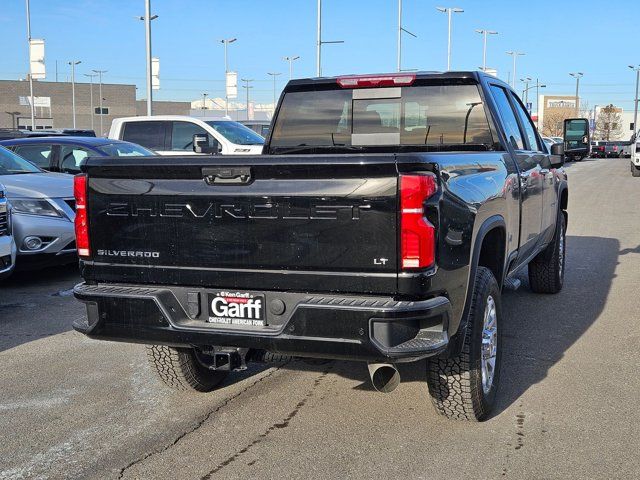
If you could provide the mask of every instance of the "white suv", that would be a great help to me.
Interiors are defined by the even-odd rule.
[[[194,117],[184,116],[165,115],[163,116],[151,116],[129,117],[114,119],[108,137],[112,139],[123,140],[138,144],[155,151],[161,155],[192,155],[206,153],[220,153],[226,155],[250,155],[261,154],[264,138],[249,128],[237,122],[223,119],[202,120]],[[206,136],[206,144],[204,148],[199,143],[203,140],[202,136]],[[200,137],[194,146],[193,139],[196,134]]]
[[[0,280],[6,278],[11,274],[15,266],[16,254],[16,247],[12,233],[11,216],[10,207],[8,203],[3,185],[0,183]]]

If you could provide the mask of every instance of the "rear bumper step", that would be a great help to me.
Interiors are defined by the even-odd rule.
[[[419,301],[396,301],[389,297],[367,297],[328,295],[323,296],[300,293],[264,292],[266,305],[278,305],[277,309],[267,308],[267,325],[256,327],[218,325],[206,323],[207,292],[212,290],[183,287],[156,287],[108,284],[93,285],[79,284],[74,289],[74,295],[87,306],[87,320],[74,323],[75,330],[97,339],[187,347],[211,345],[261,349],[276,353],[296,356],[371,361],[409,361],[436,355],[444,351],[448,346],[451,308],[448,298],[440,297]]]

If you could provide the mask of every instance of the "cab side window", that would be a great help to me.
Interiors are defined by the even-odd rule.
[[[514,149],[519,150],[525,150],[525,145],[522,133],[508,97],[507,91],[503,88],[495,85],[491,85],[491,92],[496,104],[505,129],[505,133],[508,141],[510,141]]]
[[[23,145],[15,147],[14,152],[42,169],[49,170],[51,167],[51,160],[53,148],[51,144],[40,144],[36,145]]]
[[[165,131],[167,122],[157,121],[134,121],[125,123],[122,136],[122,140],[138,144],[149,149],[159,151],[166,150],[165,145]]]
[[[542,152],[544,150],[538,142],[538,138],[536,134],[535,128],[528,114],[519,99],[514,95],[512,95],[514,105],[519,118],[521,123],[523,127],[528,141],[530,151]]]
[[[171,151],[191,151],[193,148],[193,134],[208,134],[202,127],[193,123],[180,121],[176,121],[172,123]]]

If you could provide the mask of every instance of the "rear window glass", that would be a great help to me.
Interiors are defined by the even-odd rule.
[[[271,141],[271,147],[322,146],[350,146],[415,145],[435,147],[474,145],[493,147],[493,140],[482,100],[476,85],[431,85],[421,86],[363,89],[349,89],[297,92],[290,92],[285,95],[274,128]]]
[[[105,144],[97,147],[108,156],[150,156],[155,155],[154,152],[135,144],[122,142],[124,143]]]

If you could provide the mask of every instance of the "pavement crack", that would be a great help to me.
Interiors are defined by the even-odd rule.
[[[256,380],[234,395],[225,400],[224,402],[202,417],[189,429],[185,431],[178,436],[170,443],[160,448],[147,453],[120,469],[117,479],[122,479],[127,471],[131,468],[141,463],[154,456],[165,452],[173,447],[188,435],[196,431],[206,423],[209,419],[234,400],[242,395],[255,386],[273,375],[288,363],[287,362],[274,368],[272,371]]]
[[[313,384],[305,396],[299,401],[291,412],[280,422],[273,424],[251,442],[219,464],[208,473],[201,477],[201,480],[211,480],[215,474],[236,460],[242,455],[261,442],[275,430],[287,428],[292,420],[306,404],[310,398],[314,395],[317,388],[330,371],[333,365],[330,365],[316,378]]]

